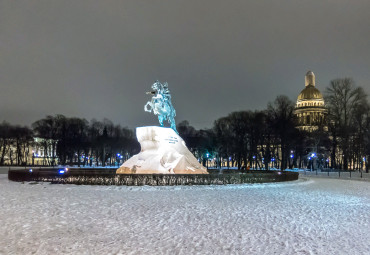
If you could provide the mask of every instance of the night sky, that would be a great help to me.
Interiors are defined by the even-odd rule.
[[[323,92],[332,78],[351,77],[370,94],[370,0],[258,0],[253,1],[197,0],[177,1],[173,0],[69,1],[29,1],[0,0],[0,122],[5,120],[13,124],[29,125],[33,122],[48,115],[63,114],[67,116],[101,120],[107,118],[118,124],[132,128],[145,125],[159,125],[155,116],[143,111],[143,106],[151,97],[145,94],[155,80],[168,81],[172,96],[172,102],[177,112],[176,122],[187,120],[197,128],[209,128],[217,118],[224,116],[233,111],[263,109],[279,95],[285,94],[295,101],[299,93],[304,87],[304,75],[310,69],[316,74],[316,87]]]

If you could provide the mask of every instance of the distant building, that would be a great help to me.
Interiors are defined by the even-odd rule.
[[[55,165],[58,161],[58,159],[56,155],[56,146],[58,141],[57,140],[34,137],[34,140],[32,150],[32,154],[29,155],[31,161],[28,161],[27,164],[42,166],[46,166]]]
[[[326,118],[327,114],[327,108],[326,110],[324,99],[321,93],[315,86],[315,76],[312,71],[308,71],[305,76],[305,87],[298,96],[295,109],[295,114],[298,120],[297,128],[310,132],[319,129],[320,126],[325,130],[327,130],[327,122]]]
[[[56,154],[56,146],[57,142],[56,140],[34,137],[34,138],[21,146],[17,146],[16,142],[13,138],[9,138],[7,142],[7,146],[4,153],[3,158],[2,164],[7,165],[28,166],[26,165],[41,166],[48,166],[55,165],[58,161]]]

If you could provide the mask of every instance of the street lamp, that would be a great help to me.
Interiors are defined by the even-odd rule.
[[[207,159],[206,163],[207,171],[208,169],[208,163],[209,157],[209,153],[206,154]]]
[[[121,159],[124,157],[119,153],[117,153],[116,156],[116,161],[119,166],[121,162]]]

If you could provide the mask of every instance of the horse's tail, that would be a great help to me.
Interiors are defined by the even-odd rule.
[[[171,101],[168,101],[168,104],[171,110],[170,115],[173,119],[176,115],[176,111],[174,107],[173,106]]]
[[[176,117],[176,111],[173,107],[171,103],[169,103],[170,105],[171,110],[169,114],[169,122],[171,126],[171,127],[178,135],[178,132],[176,128],[175,115]]]

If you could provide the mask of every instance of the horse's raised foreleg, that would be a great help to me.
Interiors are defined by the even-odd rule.
[[[151,102],[149,101],[145,104],[144,109],[144,111],[149,112],[151,112],[153,108],[153,106]],[[148,106],[150,106],[149,110],[148,107]]]

